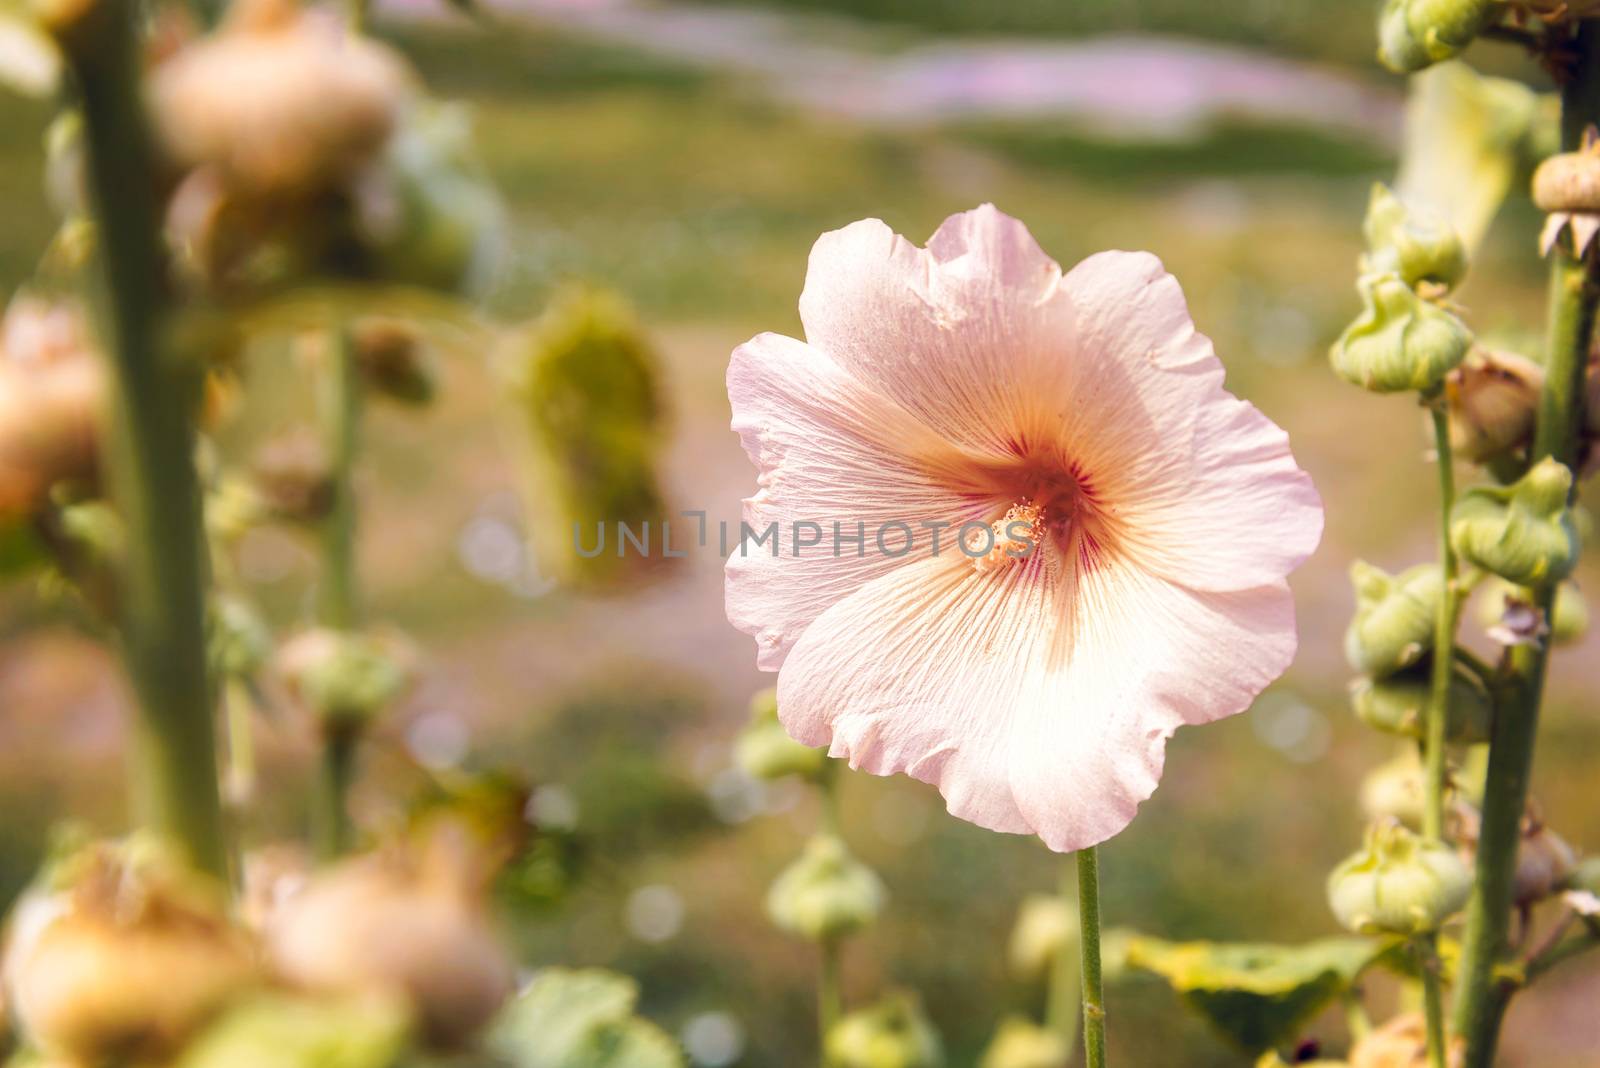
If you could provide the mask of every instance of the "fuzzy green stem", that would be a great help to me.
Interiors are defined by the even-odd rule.
[[[842,1016],[842,944],[838,938],[825,938],[820,945],[820,959],[818,977],[818,1036],[819,1064],[824,1068],[831,1062],[828,1053],[828,1038]]]
[[[1512,987],[1496,980],[1496,967],[1507,947],[1521,819],[1525,808],[1548,656],[1548,643],[1513,647],[1492,727],[1474,886],[1463,935],[1455,1015],[1456,1031],[1466,1039],[1465,1068],[1489,1068],[1493,1064],[1500,1026]],[[1532,460],[1550,456],[1571,466],[1584,416],[1584,377],[1600,294],[1586,261],[1559,247],[1553,252],[1545,384],[1540,399]],[[1579,147],[1584,127],[1600,118],[1600,22],[1581,21],[1572,45],[1577,59],[1571,79],[1562,87],[1562,141],[1567,151]],[[1535,603],[1548,618],[1554,602],[1554,586],[1533,591]]]
[[[1429,838],[1442,839],[1444,830],[1444,803],[1446,784],[1446,745],[1449,711],[1449,695],[1453,669],[1453,653],[1460,601],[1457,558],[1451,544],[1449,528],[1454,499],[1453,459],[1447,414],[1442,399],[1435,398],[1430,405],[1435,441],[1440,496],[1439,552],[1443,592],[1436,613],[1431,683],[1424,743],[1425,784],[1424,833]]]
[[[314,839],[317,856],[324,861],[336,859],[348,850],[352,842],[352,829],[348,811],[348,795],[355,778],[360,735],[359,727],[335,726],[327,729],[324,736],[314,814]]]
[[[1432,936],[1417,941],[1415,948],[1423,995],[1424,1014],[1428,1064],[1430,1068],[1447,1068],[1447,1051],[1440,978],[1434,949]]]
[[[330,334],[330,365],[323,376],[321,405],[332,490],[332,507],[322,526],[323,564],[319,608],[322,624],[337,630],[351,630],[360,625],[359,587],[356,556],[357,510],[353,475],[359,443],[362,411],[362,383],[351,337],[344,327],[335,327]]]
[[[225,877],[226,855],[217,771],[213,696],[207,675],[204,617],[205,561],[192,420],[200,381],[197,367],[179,360],[171,343],[172,302],[159,220],[154,159],[147,125],[135,35],[135,5],[129,0],[93,0],[57,32],[79,91],[87,149],[88,175],[99,241],[101,330],[115,380],[112,442],[108,451],[113,497],[126,527],[126,559],[122,574],[121,643],[138,703],[131,756],[143,821],[203,871]]]
[[[1063,1050],[1072,1050],[1078,1042],[1080,1013],[1079,1009],[1080,995],[1078,963],[1069,940],[1064,939],[1052,958],[1046,998],[1045,1026],[1060,1038]],[[1064,855],[1060,860],[1060,878],[1058,897],[1064,909],[1075,911],[1077,890],[1075,864]]]
[[[1103,992],[1100,934],[1099,882],[1097,847],[1090,847],[1076,853],[1078,882],[1082,973],[1082,993],[1085,1063],[1086,1068],[1105,1068],[1106,1016]]]

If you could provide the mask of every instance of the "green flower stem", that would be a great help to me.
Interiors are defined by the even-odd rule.
[[[1098,860],[1096,847],[1089,847],[1076,853],[1077,865],[1081,938],[1083,1025],[1084,1032],[1085,1068],[1106,1068],[1105,1043],[1106,1030],[1101,961]]]
[[[332,507],[322,526],[323,568],[319,610],[322,624],[337,630],[352,630],[359,625],[360,610],[356,555],[357,507],[352,476],[359,444],[362,412],[362,384],[350,334],[343,326],[335,326],[330,333],[330,364],[323,378],[322,413],[332,489]]]
[[[353,838],[348,811],[348,794],[355,778],[357,752],[360,740],[360,728],[348,725],[326,727],[324,733],[318,786],[314,802],[314,843],[318,859],[329,861],[338,858],[349,849]]]
[[[171,343],[172,300],[160,227],[153,154],[143,102],[133,0],[93,0],[57,32],[80,95],[102,279],[99,303],[102,334],[114,378],[114,437],[108,452],[113,496],[126,528],[126,558],[122,574],[121,641],[137,702],[131,757],[143,822],[182,851],[195,868],[225,877],[226,854],[217,770],[213,695],[207,675],[204,616],[205,560],[192,421],[201,381],[196,367],[179,359]]]
[[[1548,643],[1513,647],[1492,727],[1474,888],[1463,933],[1454,1029],[1466,1039],[1465,1068],[1490,1068],[1494,1060],[1500,1025],[1512,988],[1496,980],[1496,966],[1506,951],[1521,818],[1525,808],[1548,655]],[[1541,395],[1532,460],[1548,456],[1571,465],[1583,419],[1586,362],[1600,294],[1587,264],[1559,248],[1553,253],[1545,385]],[[1562,91],[1562,139],[1565,150],[1578,148],[1585,125],[1600,119],[1600,23],[1590,20],[1580,23],[1573,44],[1577,64]],[[1534,591],[1535,602],[1547,617],[1555,601],[1553,585]]]
[[[332,328],[329,339],[329,364],[322,379],[322,412],[332,488],[332,506],[322,526],[323,563],[319,607],[320,621],[332,630],[349,631],[359,627],[361,614],[356,552],[357,512],[353,473],[359,445],[362,410],[362,384],[349,330],[341,325]],[[342,724],[325,726],[314,814],[314,834],[319,858],[332,861],[346,851],[352,838],[348,809],[348,794],[355,777],[360,728]]]
[[[825,938],[820,944],[820,964],[818,976],[818,1036],[819,1064],[824,1068],[831,1062],[828,1053],[828,1037],[842,1016],[842,944],[839,938]]]
[[[1453,455],[1449,435],[1448,416],[1441,398],[1433,398],[1429,404],[1434,432],[1440,493],[1439,554],[1443,592],[1437,609],[1430,695],[1424,743],[1425,765],[1425,802],[1423,828],[1426,837],[1442,840],[1444,829],[1444,801],[1446,782],[1446,742],[1449,710],[1448,705],[1457,622],[1461,600],[1459,587],[1458,562],[1449,537],[1450,514],[1454,503]]]
[[[247,805],[254,795],[257,779],[250,701],[243,685],[235,681],[224,683],[221,699],[223,703],[226,725],[228,761],[227,778],[229,803],[236,807]]]
[[[1079,1040],[1080,996],[1078,962],[1073,959],[1069,944],[1063,943],[1057,950],[1052,959],[1046,999],[1045,1027],[1060,1037],[1063,1049],[1072,1050]],[[1059,897],[1064,907],[1075,910],[1077,888],[1075,864],[1063,855],[1060,859],[1060,878]]]
[[[1417,940],[1414,947],[1422,986],[1428,1063],[1429,1068],[1447,1068],[1446,1045],[1446,1034],[1444,1024],[1440,976],[1432,935]]]
[[[829,758],[823,765],[822,770],[817,779],[820,830],[824,833],[837,836],[841,834],[841,820],[839,808],[838,773],[839,763]]]

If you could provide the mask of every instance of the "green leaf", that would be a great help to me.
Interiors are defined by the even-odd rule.
[[[1253,1055],[1294,1040],[1305,1022],[1351,986],[1357,976],[1389,951],[1389,943],[1361,938],[1329,938],[1297,946],[1264,944],[1192,942],[1177,943],[1141,936],[1128,945],[1128,964],[1163,977],[1187,1004],[1227,1039]]]
[[[502,1013],[488,1037],[491,1050],[517,1068],[682,1068],[683,1058],[675,1042],[657,1026],[633,1014],[639,990],[632,979],[602,970],[574,970],[554,968],[543,971]]]

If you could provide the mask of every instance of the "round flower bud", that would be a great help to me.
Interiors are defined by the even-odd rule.
[[[1475,463],[1484,463],[1524,449],[1531,442],[1538,401],[1544,382],[1543,366],[1516,353],[1491,351],[1478,348],[1446,378],[1445,391],[1452,449],[1456,456]]]
[[[1351,565],[1350,574],[1356,597],[1356,612],[1344,638],[1344,649],[1351,668],[1375,678],[1383,678],[1419,661],[1432,645],[1436,614],[1443,589],[1441,574],[1436,564],[1421,564],[1393,576],[1360,560]]]
[[[52,489],[62,483],[92,485],[96,479],[107,389],[103,365],[90,342],[87,324],[74,306],[21,296],[12,301],[0,326],[0,521],[26,521],[48,505]]]
[[[839,1068],[940,1068],[944,1061],[942,1043],[923,1011],[918,999],[910,993],[898,992],[888,996],[875,1006],[848,1014],[831,1029],[825,1040],[827,1062]]]
[[[1401,672],[1383,679],[1359,678],[1351,685],[1351,706],[1358,718],[1378,730],[1418,739],[1423,738],[1432,688],[1431,665],[1429,658]],[[1474,681],[1462,671],[1453,669],[1447,696],[1447,740],[1455,744],[1471,744],[1487,741],[1492,707],[1490,699]]]
[[[1355,933],[1413,935],[1433,932],[1464,905],[1472,885],[1471,873],[1455,852],[1441,841],[1419,837],[1399,824],[1377,824],[1369,830],[1364,848],[1338,865],[1328,879],[1328,896],[1332,911],[1341,924]]]
[[[435,394],[437,373],[426,343],[414,326],[398,319],[371,317],[357,321],[352,330],[353,351],[358,369],[367,387],[379,396],[409,405],[426,405]]]
[[[399,53],[370,39],[348,35],[336,20],[300,10],[294,0],[239,0],[220,30],[182,49],[155,69],[150,84],[156,131],[171,159],[182,168],[209,168],[226,187],[249,197],[306,199],[343,182],[377,156],[390,137],[412,92],[411,76]]]
[[[853,857],[840,837],[828,834],[818,834],[807,843],[800,857],[781,873],[768,891],[766,906],[769,916],[779,928],[815,941],[830,941],[865,927],[879,915],[886,897],[886,890],[877,875]]]
[[[220,889],[182,869],[146,843],[94,843],[57,862],[15,908],[4,960],[4,978],[10,1004],[29,1042],[44,1053],[82,1064],[118,1063],[165,1057],[255,977],[252,948],[246,935],[227,921]]]
[[[188,1044],[172,1068],[393,1068],[406,1050],[409,1024],[404,1004],[392,998],[365,996],[316,998],[265,992],[236,1005]]]
[[[1465,250],[1448,219],[1441,213],[1423,208],[1410,208],[1382,183],[1375,183],[1363,227],[1369,251],[1364,264],[1364,272],[1394,272],[1409,286],[1415,287],[1423,281],[1452,289],[1461,279],[1467,267]]]
[[[1409,1013],[1392,1019],[1361,1038],[1351,1050],[1348,1063],[1349,1068],[1427,1068],[1429,1061],[1424,1019],[1420,1013]],[[1464,1061],[1464,1042],[1458,1036],[1451,1040],[1446,1060],[1447,1068],[1462,1068]]]
[[[1362,781],[1359,794],[1362,811],[1371,822],[1397,821],[1410,826],[1420,826],[1425,804],[1425,787],[1423,770],[1414,747],[1409,746],[1393,759],[1371,770]]]
[[[1364,310],[1345,330],[1329,352],[1334,372],[1347,381],[1379,393],[1415,390],[1428,394],[1440,388],[1447,373],[1462,362],[1472,344],[1472,333],[1454,314],[1422,298],[1396,273],[1373,273],[1362,277],[1357,282],[1364,304]]]
[[[1508,487],[1485,486],[1472,488],[1459,498],[1451,513],[1449,528],[1452,545],[1464,560],[1520,586],[1541,586],[1559,581],[1570,573],[1577,561],[1580,541],[1567,502],[1572,483],[1571,470],[1551,457],[1534,465],[1519,481]]]
[[[301,632],[285,643],[279,651],[279,668],[291,693],[327,727],[359,726],[378,715],[401,694],[409,680],[409,672],[393,643],[373,636],[321,628]]]
[[[275,969],[289,983],[316,993],[390,995],[405,999],[429,1044],[445,1049],[459,1046],[490,1020],[513,988],[513,970],[488,919],[479,886],[454,865],[448,865],[431,853],[406,852],[353,858],[312,878],[304,888],[279,905],[267,921],[268,954]]]
[[[1013,973],[1022,979],[1032,979],[1044,975],[1061,953],[1076,954],[1079,934],[1078,915],[1073,906],[1056,895],[1031,895],[1023,901],[1009,942],[1008,959]]]
[[[1499,14],[1495,0],[1388,0],[1380,17],[1379,30],[1379,58],[1383,64],[1398,73],[1409,73],[1457,55]]]
[[[273,648],[273,637],[269,627],[250,603],[236,596],[223,594],[213,600],[209,617],[208,650],[213,671],[220,678],[238,679],[254,677],[270,658]]]
[[[1002,1021],[994,1037],[979,1062],[979,1068],[1065,1068],[1071,1061],[1072,1049],[1061,1034],[1020,1016],[1010,1016]]]
[[[789,737],[778,718],[776,689],[767,689],[754,696],[750,708],[750,720],[735,742],[735,758],[740,768],[755,779],[774,780],[795,774],[813,780],[821,775],[829,760],[824,749],[805,746]]]

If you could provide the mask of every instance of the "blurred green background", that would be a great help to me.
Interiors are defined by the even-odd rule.
[[[1022,219],[1063,264],[1105,247],[1153,250],[1178,277],[1237,390],[1286,428],[1327,502],[1329,527],[1320,552],[1296,577],[1303,649],[1294,670],[1247,714],[1173,740],[1161,791],[1102,856],[1107,921],[1174,938],[1305,939],[1332,932],[1321,889],[1325,872],[1359,840],[1356,783],[1391,747],[1347,713],[1339,639],[1352,601],[1343,572],[1356,555],[1393,569],[1430,556],[1432,483],[1413,401],[1363,395],[1331,377],[1323,353],[1357,306],[1352,285],[1367,187],[1390,174],[1402,85],[1375,67],[1369,0],[1066,2],[1062,0],[791,0],[764,8],[788,41],[819,42],[868,70],[920,48],[985,48],[1007,35],[1034,50],[1108,34],[1206,39],[1242,65],[1273,59],[1371,95],[1369,130],[1219,109],[1164,129],[1109,137],[1103,125],[1060,114],[890,116],[801,100],[761,73],[786,59],[739,48],[751,9],[735,0],[653,9],[698,19],[685,48],[643,48],[626,4],[537,1],[486,28],[418,7],[381,21],[440,96],[470,102],[484,158],[508,201],[510,261],[490,301],[497,314],[525,318],[565,279],[611,285],[636,302],[668,368],[674,442],[664,461],[673,501],[733,521],[755,478],[731,432],[722,377],[729,349],[758,330],[801,333],[795,308],[810,244],[820,232],[872,215],[919,242],[948,214],[988,200]],[[716,555],[702,554],[638,591],[605,598],[568,596],[498,562],[516,525],[515,474],[490,415],[492,385],[480,362],[461,357],[447,366],[442,401],[423,416],[377,414],[363,467],[363,565],[376,616],[403,626],[427,652],[427,678],[382,740],[356,804],[379,822],[405,747],[431,761],[521,768],[545,786],[541,801],[575,817],[585,862],[570,895],[516,932],[533,961],[607,965],[641,979],[644,1011],[678,1034],[698,1035],[702,1063],[784,1067],[812,1063],[812,953],[766,923],[761,895],[816,819],[801,793],[758,786],[731,769],[730,744],[761,677],[750,641],[725,624]],[[1005,1011],[1037,1007],[1039,992],[1006,979],[1004,944],[1020,896],[1055,885],[1055,861],[1034,841],[988,834],[949,819],[930,787],[850,775],[843,795],[849,839],[890,885],[894,908],[848,957],[846,990],[858,1001],[896,983],[920,990],[956,1065],[972,1064]],[[102,648],[33,596],[0,595],[0,893],[9,896],[31,872],[45,826],[68,809],[119,826],[122,684]],[[1600,849],[1592,776],[1600,761],[1596,637],[1558,656],[1535,787],[1551,824],[1577,845]],[[0,105],[0,282],[25,283],[54,226],[39,186],[45,108],[8,97]],[[1538,327],[1543,301],[1534,212],[1519,189],[1497,223],[1460,298],[1479,328]],[[1242,1063],[1154,983],[1133,981],[1111,991],[1113,1063],[1208,1067]],[[1509,1063],[1552,1068],[1600,1065],[1596,969],[1569,971],[1512,1013]],[[303,726],[281,716],[262,725],[270,803],[250,815],[254,840],[296,827],[305,779]],[[247,545],[248,576],[278,626],[301,620],[314,565],[311,549],[285,534]],[[292,364],[250,366],[248,433],[291,422],[305,395]]]

